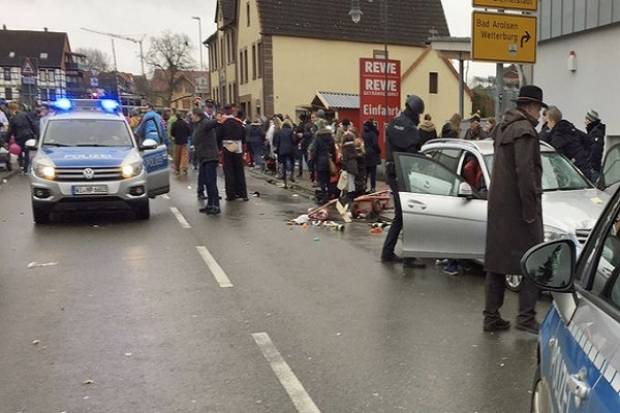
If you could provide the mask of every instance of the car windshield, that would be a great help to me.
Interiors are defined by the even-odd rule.
[[[128,129],[123,121],[119,120],[87,119],[66,119],[64,120],[50,120],[45,133],[43,142],[43,146],[80,147],[128,147],[132,146],[131,137]]]
[[[541,154],[543,171],[542,182],[543,191],[547,192],[554,191],[563,191],[587,189],[592,188],[592,185],[581,175],[573,164],[561,155],[555,152],[543,152]],[[492,175],[493,163],[493,154],[484,156],[489,173]]]

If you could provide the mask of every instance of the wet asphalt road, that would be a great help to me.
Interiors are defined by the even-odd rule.
[[[111,412],[374,412],[529,412],[530,388],[536,361],[536,337],[514,330],[496,336],[481,331],[483,276],[478,272],[450,278],[431,264],[425,271],[380,264],[378,257],[383,235],[370,235],[366,224],[350,224],[344,234],[319,228],[289,227],[284,222],[306,211],[311,202],[254,178],[248,178],[249,190],[263,195],[248,202],[223,203],[224,213],[218,218],[199,214],[193,179],[174,179],[170,197],[153,200],[151,221],[135,222],[128,214],[64,216],[49,226],[32,225],[27,179],[18,175],[0,188],[0,413]],[[281,382],[252,335],[266,332],[294,375]],[[195,247],[205,246],[234,286],[222,289]],[[508,292],[503,316],[513,320],[516,313],[517,296]],[[177,208],[192,228],[183,228],[169,207]],[[318,410],[306,410],[293,402],[304,400],[304,393]],[[27,268],[30,263],[50,265]],[[540,304],[541,317],[548,303]]]

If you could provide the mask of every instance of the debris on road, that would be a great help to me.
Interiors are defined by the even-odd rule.
[[[28,270],[29,269],[39,267],[45,267],[58,265],[58,262],[52,262],[42,263],[32,262],[27,265]]]
[[[378,235],[383,233],[383,229],[379,227],[373,227],[370,229],[370,233],[374,235]]]
[[[36,339],[32,341],[32,344],[36,346],[36,345],[40,344],[40,340],[36,340]]]
[[[81,384],[85,385],[89,385],[94,383],[94,380],[90,379],[88,379],[82,382],[84,383]]]
[[[261,196],[260,192],[256,191],[252,193],[252,196],[255,197],[259,197]]]

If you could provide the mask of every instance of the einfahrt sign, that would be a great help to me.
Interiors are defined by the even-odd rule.
[[[360,120],[361,124],[370,119],[374,119],[380,132],[379,143],[382,149],[384,149],[384,132],[386,123],[388,123],[400,112],[401,94],[401,72],[400,61],[396,60],[374,59],[369,58],[360,58]]]

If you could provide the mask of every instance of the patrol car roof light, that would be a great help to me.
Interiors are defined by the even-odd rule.
[[[116,101],[111,99],[102,99],[100,102],[101,107],[105,112],[112,113],[117,112],[120,106],[119,102]]]
[[[73,106],[73,104],[70,99],[64,98],[60,98],[53,103],[54,108],[58,109],[56,110],[66,111],[70,110]]]

